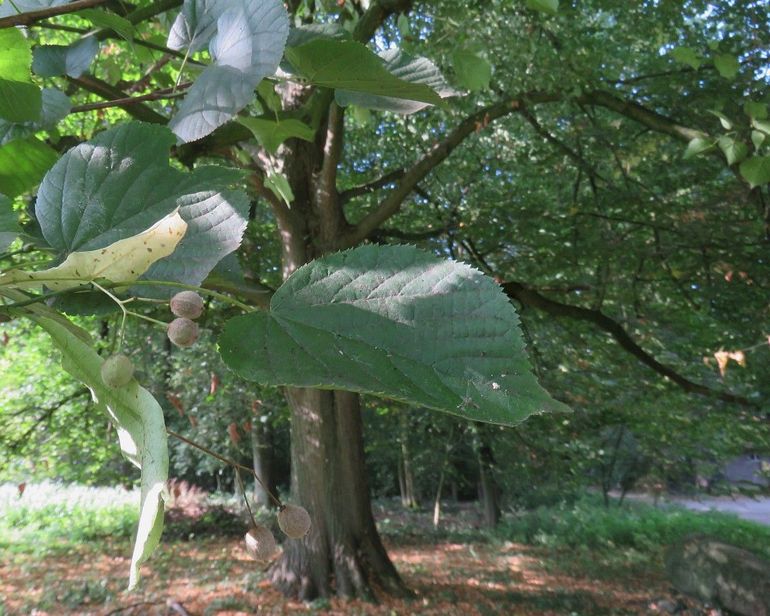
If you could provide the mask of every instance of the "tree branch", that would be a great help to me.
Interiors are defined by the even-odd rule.
[[[191,81],[190,83],[185,83],[173,88],[168,88],[143,95],[133,97],[129,96],[97,103],[89,103],[72,107],[69,113],[77,113],[112,107],[119,107],[124,108],[128,105],[134,105],[146,101],[175,98],[184,95],[183,91],[192,85]]]
[[[365,184],[348,189],[340,193],[340,203],[343,205],[353,199],[378,190],[403,178],[405,174],[404,169],[397,169]]]
[[[667,117],[646,108],[635,102],[621,99],[609,93],[600,91],[594,91],[577,98],[577,103],[604,107],[631,119],[653,130],[670,135],[681,141],[688,142],[694,138],[703,136],[703,131],[684,126]]]
[[[67,77],[68,81],[86,90],[111,101],[130,98],[121,90],[102,80],[88,74],[84,74],[77,78]],[[168,119],[142,103],[124,102],[117,105],[130,115],[136,119],[153,123],[166,124]]]
[[[501,285],[508,296],[528,306],[542,310],[551,315],[591,322],[609,333],[621,347],[657,373],[667,378],[689,393],[693,393],[748,407],[755,408],[759,405],[743,397],[727,392],[722,392],[691,381],[671,368],[661,363],[639,346],[631,337],[622,325],[600,311],[558,302],[547,298],[534,289],[529,288],[518,282],[510,281]]]
[[[337,189],[337,168],[342,156],[344,136],[344,110],[333,101],[329,108],[325,139],[323,147],[323,160],[318,179],[317,200],[322,208],[328,207],[339,208],[339,195]],[[338,213],[331,213],[336,217]]]
[[[27,26],[41,20],[60,15],[67,14],[104,4],[108,0],[76,0],[76,1],[61,5],[49,7],[48,8],[11,15],[0,19],[0,29],[18,26]]]
[[[394,190],[383,199],[378,206],[355,225],[340,242],[340,248],[353,246],[361,242],[385,221],[398,212],[405,199],[428,174],[443,161],[469,136],[483,129],[491,122],[518,110],[524,102],[537,103],[563,100],[560,95],[545,93],[531,93],[527,94],[511,97],[484,108],[466,118],[441,141],[437,142],[423,157],[410,167]]]

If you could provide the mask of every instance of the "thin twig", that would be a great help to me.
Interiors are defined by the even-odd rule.
[[[41,10],[25,12],[3,18],[0,18],[0,29],[18,26],[26,26],[41,20],[60,15],[67,14],[103,4],[108,0],[78,0],[67,4],[49,7]]]
[[[175,91],[171,88],[160,90],[139,96],[120,98],[101,102],[84,104],[72,107],[69,113],[74,113],[85,112],[94,110],[139,103],[147,101],[176,98],[183,95],[185,93],[180,91],[192,86],[192,82],[188,83],[180,84]]]
[[[282,508],[283,504],[279,498],[272,493],[259,477],[255,471],[251,468],[234,461],[211,450],[206,447],[195,442],[167,428],[166,430],[167,434],[205,453],[226,464],[232,466],[235,470],[240,469],[251,473],[278,507]]]

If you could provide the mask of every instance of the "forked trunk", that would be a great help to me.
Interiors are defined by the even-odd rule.
[[[283,554],[270,570],[273,583],[288,596],[305,600],[333,595],[348,597],[373,598],[375,589],[399,596],[409,593],[384,549],[373,518],[365,467],[360,399],[357,394],[287,387],[286,394],[291,410],[291,445],[292,501],[305,507],[311,514],[312,529],[305,539],[285,541]],[[336,170],[341,150],[342,113],[332,103],[324,144],[293,140],[284,145],[276,170],[284,173],[295,195],[290,208],[271,198],[281,235],[282,249],[282,271],[285,278],[304,263],[336,249],[338,238],[347,226],[336,187]],[[285,86],[282,91],[285,109],[297,108],[309,93],[301,86]]]
[[[290,540],[285,543],[283,555],[272,569],[272,580],[285,594],[305,600],[333,595],[371,599],[376,588],[390,594],[405,595],[407,590],[389,559],[374,524],[365,470],[359,395],[351,393],[289,388],[286,395],[292,410],[292,497],[309,510],[313,521],[310,533],[303,540]]]

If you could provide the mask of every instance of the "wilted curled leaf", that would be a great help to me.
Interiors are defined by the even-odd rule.
[[[6,285],[18,288],[36,286],[43,283],[54,291],[70,289],[87,282],[104,279],[119,283],[136,281],[155,262],[172,254],[187,230],[187,223],[183,220],[178,211],[174,211],[141,233],[118,241],[101,249],[72,253],[59,266],[45,270],[33,272],[14,270],[0,276],[0,285]]]
[[[725,351],[719,351],[714,353],[714,356],[717,362],[721,376],[724,377],[729,359],[729,353]]]

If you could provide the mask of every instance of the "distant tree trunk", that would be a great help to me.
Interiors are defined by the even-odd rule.
[[[493,474],[495,465],[495,461],[486,431],[486,427],[482,425],[477,425],[477,450],[479,469],[479,497],[482,509],[482,525],[487,528],[493,528],[497,526],[501,516],[499,488]]]
[[[411,457],[411,451],[409,445],[409,418],[405,411],[399,411],[399,430],[400,452],[399,464],[401,472],[400,482],[401,502],[403,507],[411,509],[418,507],[418,501],[415,493],[414,480]]]
[[[440,465],[440,472],[434,500],[433,515],[433,526],[437,528],[440,521],[441,507],[441,500],[446,474],[446,470],[454,443],[453,444],[454,431],[454,427],[453,425],[445,444],[445,454]]]
[[[270,497],[270,493],[275,494],[276,490],[273,468],[273,454],[272,431],[268,423],[262,421],[263,409],[259,401],[254,402],[250,436],[251,436],[253,468],[260,481],[254,481],[254,503],[264,507],[273,507],[274,503]]]

